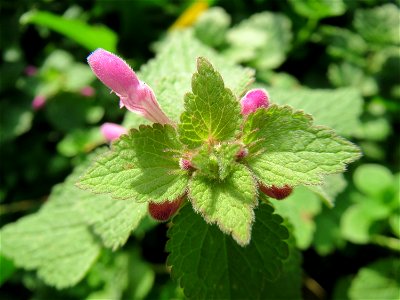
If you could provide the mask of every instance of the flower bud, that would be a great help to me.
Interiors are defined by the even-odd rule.
[[[172,124],[172,122],[164,113],[161,109],[151,88],[139,80],[135,73],[126,62],[119,57],[103,49],[97,49],[88,56],[87,60],[92,70],[98,78],[116,94],[120,99],[120,106],[121,108],[125,106],[128,110],[139,114],[153,122],[164,124]]]
[[[117,124],[113,123],[104,123],[100,128],[100,130],[102,134],[107,141],[112,141],[118,139],[122,134],[126,134],[127,133],[127,129]]]
[[[179,162],[179,165],[182,170],[189,170],[194,169],[193,165],[191,161],[187,159],[181,158]]]
[[[32,108],[36,111],[40,109],[45,106],[46,101],[46,97],[41,95],[36,95],[32,102]]]
[[[185,196],[182,196],[178,198],[178,199],[171,202],[167,201],[162,203],[159,203],[149,202],[148,209],[151,216],[153,218],[158,221],[163,222],[168,221],[178,210],[183,202]]]
[[[259,185],[260,191],[261,191],[268,196],[275,199],[280,200],[281,200],[287,197],[291,194],[293,190],[291,186],[286,185],[283,187],[279,188],[275,186],[267,187],[262,184]]]
[[[269,105],[269,96],[266,90],[262,89],[253,89],[246,93],[246,94],[241,100],[241,104],[242,108],[241,112],[243,115],[247,115],[256,111],[258,108],[263,107],[267,108]]]

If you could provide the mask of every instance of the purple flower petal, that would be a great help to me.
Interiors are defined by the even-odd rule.
[[[242,111],[240,112],[244,115],[247,115],[257,110],[258,108],[263,107],[267,108],[269,105],[269,96],[266,90],[262,89],[253,89],[246,93],[246,94],[241,100]]]
[[[100,128],[102,134],[105,138],[108,141],[112,141],[118,139],[122,134],[126,134],[127,133],[127,129],[117,124],[113,123],[104,123]]]

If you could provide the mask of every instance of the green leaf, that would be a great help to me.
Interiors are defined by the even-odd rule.
[[[353,24],[356,29],[367,42],[380,46],[385,45],[400,45],[400,37],[398,29],[400,16],[400,9],[395,4],[389,3],[387,4],[369,9],[358,9],[356,10]]]
[[[360,66],[364,66],[366,63],[364,57],[364,55],[368,49],[368,45],[361,36],[347,29],[333,26],[326,25],[320,27],[316,38],[318,42],[321,42],[327,45],[327,51],[330,56],[337,58],[341,58],[347,61],[351,62]]]
[[[205,58],[198,58],[197,63],[197,73],[194,74],[192,80],[192,93],[185,94],[185,110],[181,115],[179,127],[180,140],[187,145],[192,148],[199,146],[205,142],[213,143],[217,141],[224,141],[233,139],[240,128],[241,119],[239,102],[236,98],[232,91],[224,86],[224,82],[221,76]]]
[[[380,196],[384,196],[385,191],[391,189],[394,185],[394,177],[389,169],[381,165],[373,164],[364,164],[357,168],[354,174],[354,183],[358,189],[364,193],[373,197]]]
[[[293,226],[293,234],[296,240],[297,246],[301,249],[307,249],[310,245],[313,239],[314,233],[316,229],[314,218],[321,210],[321,203],[315,194],[306,188],[299,185],[290,196],[284,199],[284,201],[271,201],[276,210],[277,213],[287,219]]]
[[[353,280],[349,290],[350,299],[399,299],[400,283],[398,277],[400,273],[400,262],[398,258],[385,258],[377,261],[361,269]]]
[[[1,268],[0,277],[0,287],[12,276],[16,269],[15,266],[12,261],[8,259],[5,257],[0,253],[0,264]]]
[[[351,63],[345,61],[338,64],[334,63],[330,64],[328,68],[328,77],[330,81],[334,86],[339,87],[350,87],[357,88],[361,92],[363,96],[371,96],[376,94],[378,90],[378,86],[377,82],[375,78],[368,74],[360,67]]]
[[[44,210],[54,207],[65,206],[78,211],[82,216],[88,226],[90,225],[95,233],[100,236],[105,247],[111,248],[114,250],[125,244],[132,231],[138,227],[140,222],[147,214],[147,203],[137,203],[134,199],[120,200],[113,199],[108,195],[96,194],[77,188],[76,183],[82,174],[90,165],[94,163],[96,157],[104,153],[106,149],[102,148],[91,154],[85,163],[76,168],[63,184],[54,188],[47,204],[43,209]]]
[[[58,288],[63,288],[74,285],[80,281],[97,258],[100,250],[100,246],[95,238],[91,233],[82,216],[77,210],[67,206],[53,207],[22,218],[15,223],[8,224],[1,229],[2,251],[5,255],[13,260],[16,266],[30,270],[37,269],[39,277],[43,279],[46,283],[54,286]]]
[[[289,257],[284,261],[283,266],[282,272],[276,281],[267,281],[264,286],[262,290],[262,294],[261,299],[274,299],[279,300],[302,299],[301,292],[303,272],[301,267],[302,259],[301,253],[296,246],[296,242],[294,237],[291,233],[287,241],[289,248]],[[286,224],[286,226],[290,232],[293,230],[293,227]]]
[[[273,69],[279,66],[285,61],[287,52],[289,51],[292,38],[291,27],[291,20],[282,14],[267,12],[261,12],[253,15],[249,18],[243,21],[228,31],[226,39],[230,47],[223,53],[226,57],[237,62],[247,62],[252,66],[260,70]]]
[[[342,0],[317,0],[319,1],[311,0],[290,0],[289,2],[297,14],[308,18],[315,19],[321,19],[326,17],[337,16],[344,14],[346,10],[346,3]]]
[[[284,105],[289,105],[297,109],[302,109],[307,113],[312,115],[316,124],[323,125],[333,128],[340,134],[347,136],[353,136],[361,126],[360,119],[363,109],[363,99],[357,90],[353,88],[325,89],[312,89],[301,88],[293,89],[271,88],[267,88],[273,103]]]
[[[111,29],[102,25],[95,26],[89,25],[80,20],[74,19],[69,19],[55,15],[49,12],[41,11],[31,11],[21,16],[21,23],[25,24],[29,23],[47,27],[73,40],[87,49],[92,51],[98,48],[103,48],[112,52],[116,52],[117,36]]]
[[[152,201],[156,202],[173,201],[184,193],[188,179],[186,175],[179,167],[179,159],[177,155],[181,150],[182,147],[177,138],[175,129],[169,125],[154,124],[153,127],[149,126],[142,126],[137,130],[132,130],[128,135],[124,135],[112,145],[112,149],[103,155],[92,165],[81,179],[78,185],[82,188],[90,190],[96,193],[106,193],[117,199],[129,199],[139,202],[145,202]]]
[[[231,21],[231,17],[223,8],[219,7],[212,7],[206,11],[199,16],[196,21],[194,25],[194,29],[196,37],[205,44],[213,47],[220,46],[224,42],[227,29],[229,28]]]
[[[252,225],[254,220],[254,214],[253,209],[257,204],[256,191],[256,184],[250,171],[242,165],[237,164],[233,171],[228,177],[221,181],[211,180],[195,173],[189,183],[189,188],[188,195],[192,203],[194,210],[201,214],[206,221],[212,224],[216,223],[224,233],[229,234],[242,246],[246,245],[250,242]]]
[[[312,118],[301,111],[295,111],[287,106],[280,107],[272,104],[268,109],[260,109],[249,116],[245,124],[244,133],[244,143],[249,145],[249,156],[245,159],[258,178],[264,185],[281,187],[286,185],[293,186],[304,184],[314,185],[322,183],[324,175],[344,172],[346,164],[360,158],[360,151],[355,145],[335,134],[332,130],[325,127],[312,125]]]
[[[336,196],[345,189],[347,185],[347,181],[344,178],[343,174],[334,174],[326,176],[323,184],[318,186],[310,186],[309,189],[310,189],[319,195],[325,202],[328,206],[332,208],[334,205]]]
[[[181,209],[179,213],[173,220],[173,225],[168,232],[170,239],[167,244],[167,249],[170,253],[167,262],[172,268],[172,277],[179,282],[188,298],[197,299],[261,299],[261,289],[268,280],[273,280],[277,278],[282,268],[282,260],[288,258],[288,246],[283,240],[288,238],[288,231],[281,225],[282,219],[273,213],[272,207],[261,203],[256,212],[256,221],[252,230],[252,239],[249,245],[245,247],[241,247],[228,236],[224,234],[215,226],[209,225],[187,205]]]
[[[168,33],[168,37],[157,46],[157,57],[142,67],[138,76],[152,88],[160,105],[166,114],[173,120],[178,122],[181,114],[184,110],[184,95],[190,90],[191,84],[191,76],[196,70],[196,58],[200,57],[204,57],[213,62],[214,66],[221,74],[224,79],[225,85],[232,90],[236,97],[240,97],[245,91],[253,80],[254,71],[235,65],[230,61],[216,53],[215,51],[199,42],[193,35],[191,30]],[[133,114],[127,113],[126,118]]]

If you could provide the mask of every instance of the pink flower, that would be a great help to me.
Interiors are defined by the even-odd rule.
[[[36,67],[32,65],[28,65],[24,70],[25,74],[30,77],[36,75],[37,73],[37,69]]]
[[[46,101],[46,97],[41,95],[36,95],[32,102],[32,108],[37,111],[38,110],[42,108],[45,105]]]
[[[82,96],[89,97],[93,96],[95,93],[95,91],[93,87],[89,86],[87,86],[83,87],[80,91],[80,93]]]
[[[247,115],[257,110],[258,108],[263,107],[267,108],[269,105],[269,96],[266,90],[262,89],[253,89],[246,93],[246,94],[241,100],[242,111],[240,112],[244,115]]]
[[[135,73],[126,62],[119,57],[103,49],[97,49],[88,56],[87,60],[92,70],[99,79],[107,86],[112,89],[115,94],[120,97],[120,108],[124,106],[129,110],[141,115],[153,122],[164,124],[172,124],[172,122],[161,109],[151,88],[143,82],[139,80]]]
[[[126,134],[127,133],[127,129],[117,124],[113,123],[104,123],[100,128],[100,130],[102,134],[107,141],[112,141],[118,139],[122,134]]]

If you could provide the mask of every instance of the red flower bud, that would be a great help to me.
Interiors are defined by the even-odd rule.
[[[180,207],[183,202],[185,196],[182,196],[178,198],[178,199],[171,202],[167,201],[162,203],[159,203],[149,202],[148,209],[151,216],[156,220],[162,222],[168,221],[177,211]]]
[[[272,198],[279,200],[281,200],[287,197],[292,193],[293,189],[293,188],[287,185],[286,185],[283,187],[279,188],[275,186],[267,187],[262,184],[260,184],[259,187],[261,192]]]

